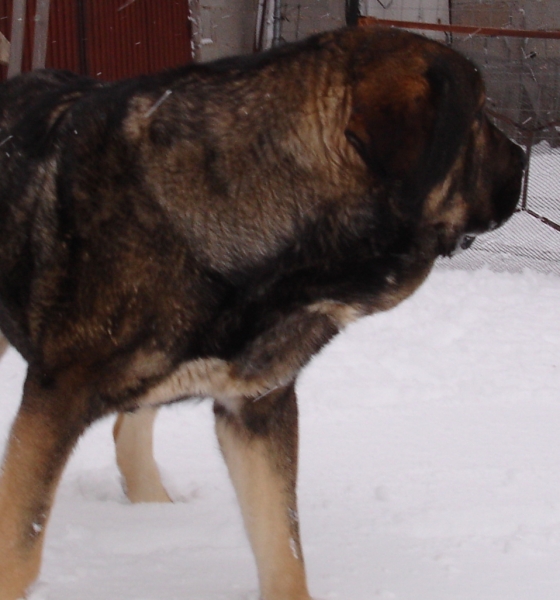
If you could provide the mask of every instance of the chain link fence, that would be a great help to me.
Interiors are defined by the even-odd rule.
[[[488,105],[496,124],[526,149],[529,159],[519,211],[505,227],[478,240],[471,253],[467,253],[456,262],[473,267],[484,263],[498,269],[519,270],[525,267],[560,274],[560,33],[557,39],[538,38],[539,30],[530,30],[532,36],[523,38],[511,37],[505,31],[503,36],[467,35],[452,35],[451,44],[474,60],[480,67],[487,83]],[[557,20],[560,21],[560,2],[548,3],[557,10]]]

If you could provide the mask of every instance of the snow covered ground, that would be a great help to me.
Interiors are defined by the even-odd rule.
[[[300,515],[311,590],[320,600],[559,600],[560,590],[560,277],[529,272],[514,274],[436,270],[417,294],[393,311],[364,320],[348,329],[311,364],[300,380],[301,430]],[[42,574],[29,600],[256,600],[256,574],[232,490],[213,435],[210,402],[183,404],[162,410],[157,425],[157,456],[175,505],[128,505],[120,489],[111,442],[111,419],[97,424],[80,442],[63,479],[48,532]],[[12,350],[0,365],[0,440],[3,444],[18,403],[25,366]]]

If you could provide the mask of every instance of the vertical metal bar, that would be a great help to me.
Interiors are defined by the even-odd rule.
[[[351,26],[355,26],[358,24],[358,20],[361,15],[360,12],[360,0],[346,0],[346,8],[345,13],[346,21],[346,25]]]
[[[26,0],[14,0],[13,5],[10,56],[8,69],[7,78],[17,75],[21,72],[23,55],[24,34],[25,22]]]
[[[77,12],[77,20],[78,28],[77,26],[78,44],[79,70],[81,75],[89,75],[89,69],[87,53],[87,36],[86,13],[86,8],[84,4],[85,0],[76,0]]]
[[[256,19],[255,26],[255,32],[253,44],[253,52],[260,51],[262,47],[264,31],[265,24],[266,4],[267,0],[259,0],[258,3]]]
[[[281,35],[282,11],[281,0],[274,0],[273,32],[272,47],[279,46],[282,40]]]
[[[529,178],[533,145],[534,147],[534,140],[535,134],[534,130],[530,130],[527,136],[527,140],[526,147],[527,145],[526,158],[527,164],[524,176],[523,186],[522,199],[520,210],[524,211],[527,210],[528,200],[528,196]]]
[[[198,62],[201,57],[201,13],[200,0],[190,0],[188,3],[188,10],[189,16],[191,44],[191,59]]]
[[[37,0],[37,3],[34,28],[34,38],[32,64],[32,69],[40,69],[45,67],[47,47],[49,19],[50,0]]]

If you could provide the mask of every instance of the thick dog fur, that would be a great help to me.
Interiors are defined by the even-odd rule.
[[[296,377],[312,356],[351,320],[397,305],[423,282],[438,255],[449,255],[469,236],[497,227],[513,213],[519,195],[524,154],[489,122],[484,113],[484,88],[477,70],[464,58],[442,45],[399,30],[357,29],[324,34],[260,55],[189,67],[108,85],[62,72],[37,72],[10,80],[0,86],[0,329],[29,363],[22,402],[9,439],[0,486],[0,600],[21,597],[38,574],[43,538],[56,486],[68,456],[81,433],[97,418],[196,396],[211,396],[215,401],[216,430],[239,500],[257,563],[262,597],[266,600],[309,600],[298,529],[296,498],[297,432]]]

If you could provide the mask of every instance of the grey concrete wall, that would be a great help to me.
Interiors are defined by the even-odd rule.
[[[197,14],[200,44],[199,59],[205,61],[232,55],[252,52],[254,41],[258,0],[200,0]]]
[[[391,2],[385,1],[381,2],[377,0],[364,0],[362,3],[362,12],[364,16],[369,16],[382,19],[431,23],[449,23],[449,0],[392,0]],[[418,32],[429,37],[442,41],[446,39],[445,34],[440,32],[434,32],[423,30]]]
[[[282,38],[286,41],[295,41],[321,31],[331,30],[345,25],[345,0],[307,0],[300,2],[291,0],[282,3],[282,21],[281,28]]]
[[[236,54],[252,52],[255,36],[258,0],[199,0],[197,22],[200,42],[199,51],[199,59],[205,61]],[[285,0],[281,7],[281,37],[283,41],[293,41],[304,38],[311,34],[344,26],[345,22],[345,0],[305,0],[298,2],[294,0]]]
[[[560,29],[560,3],[556,0],[452,0],[451,4],[454,22],[459,23],[473,22],[495,27],[507,27],[523,29]]]

